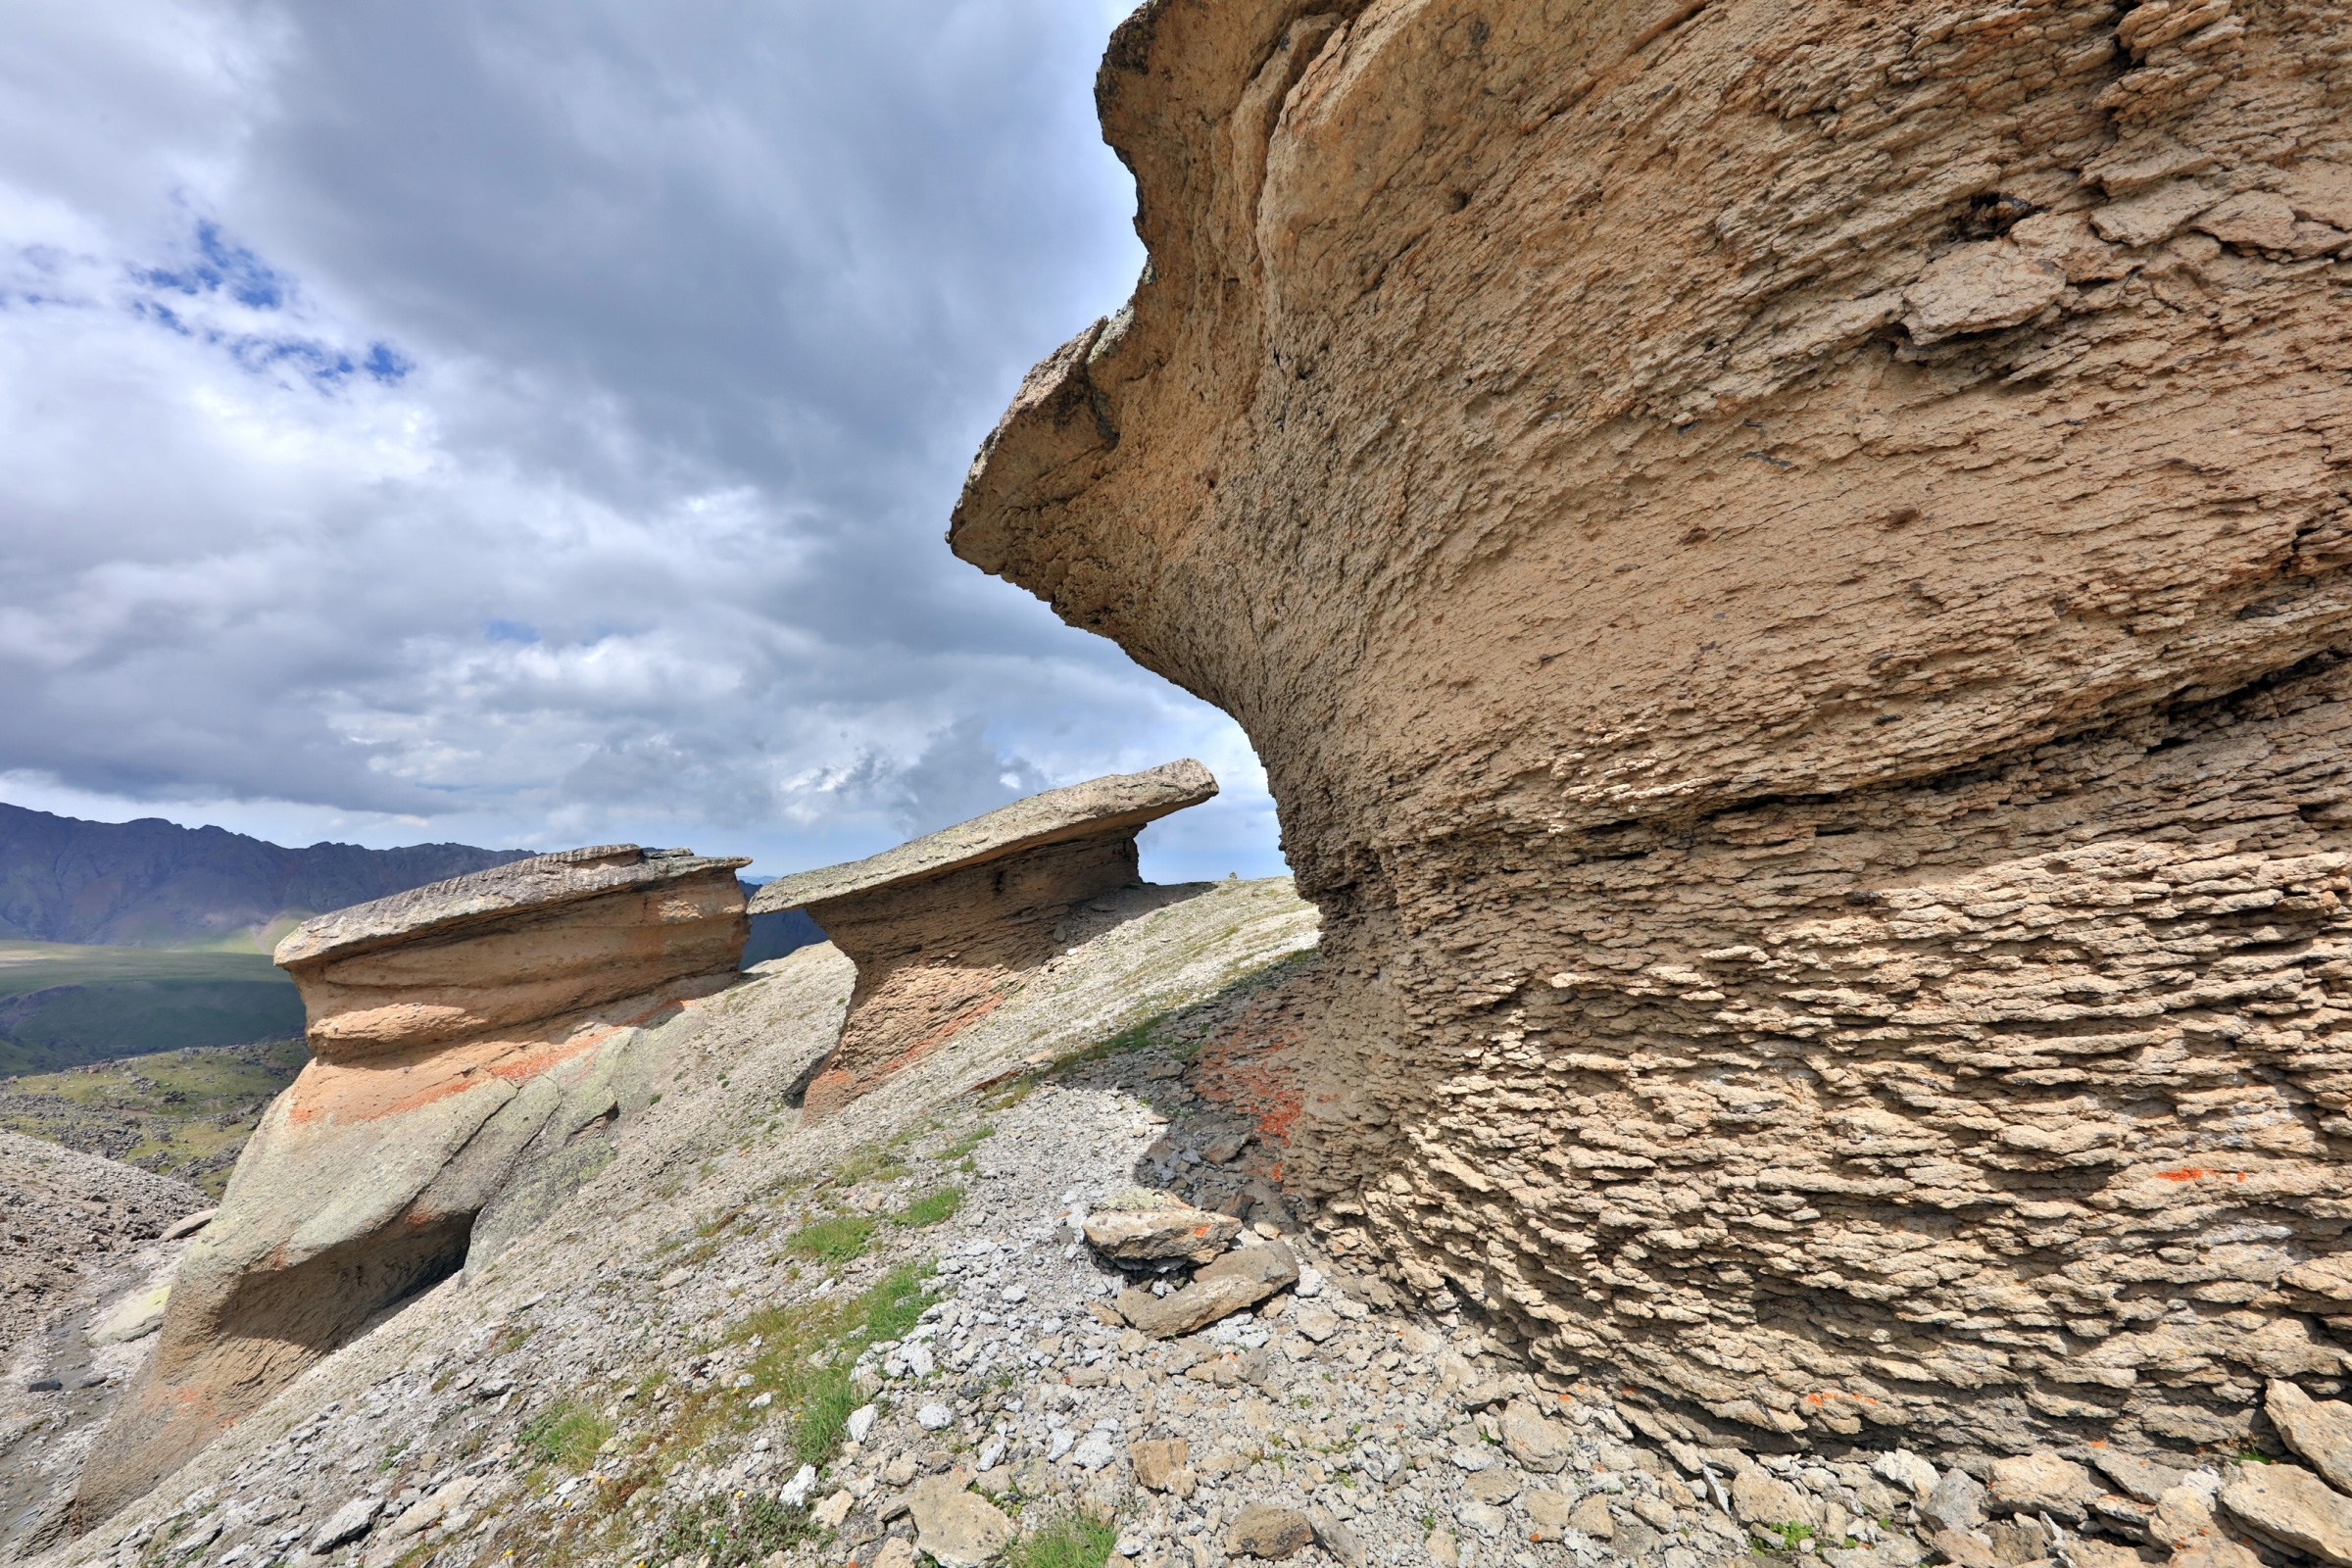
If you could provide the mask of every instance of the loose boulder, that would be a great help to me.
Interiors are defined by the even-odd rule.
[[[1138,1191],[1089,1213],[1083,1230],[1088,1242],[1099,1253],[1115,1262],[1134,1264],[1188,1262],[1206,1263],[1218,1256],[1241,1230],[1240,1218],[1200,1210],[1165,1193]]]
[[[649,1064],[636,1048],[650,1027],[733,982],[747,928],[737,859],[619,845],[537,857],[309,920],[281,943],[275,957],[302,990],[314,1058],[270,1106],[243,1151],[219,1213],[191,1242],[164,1312],[156,1351],[94,1445],[76,1503],[92,1523],[142,1493],[386,1307],[464,1267],[480,1267],[561,1202],[609,1157],[612,1123],[650,1102]]]
[[[1254,1305],[1298,1281],[1298,1263],[1288,1247],[1276,1241],[1228,1252],[1197,1272],[1190,1284],[1162,1298],[1136,1288],[1120,1293],[1114,1306],[1127,1322],[1148,1335],[1163,1339],[1189,1333]]]
[[[760,889],[750,906],[754,915],[804,909],[858,969],[839,1043],[800,1089],[802,1104],[814,1115],[838,1108],[993,1011],[1015,982],[1059,951],[1058,925],[1079,905],[1138,882],[1136,836],[1150,821],[1214,797],[1216,781],[1200,762],[1188,759],[1133,775],[1114,775],[1040,794],[860,861],[782,877]]]

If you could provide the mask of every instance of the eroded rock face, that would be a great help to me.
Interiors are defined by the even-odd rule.
[[[638,1045],[649,1027],[732,982],[748,927],[735,859],[609,846],[539,857],[313,919],[283,941],[275,956],[303,991],[315,1059],[272,1104],[242,1153],[219,1214],[190,1247],[169,1299],[154,1358],[120,1405],[84,1469],[77,1504],[86,1525],[140,1494],[305,1368],[351,1338],[372,1315],[464,1266],[478,1268],[561,1202],[608,1157],[611,1123],[651,1096]]]
[[[1106,136],[1135,172],[1151,265],[1132,304],[1039,366],[974,465],[950,542],[1242,720],[1267,764],[1300,889],[1323,907],[1326,958],[1291,1013],[1289,1180],[1324,1197],[1333,1245],[1381,1255],[1432,1300],[1467,1298],[1548,1367],[1641,1390],[1661,1434],[1835,1446],[1860,1437],[2012,1451],[2093,1437],[2128,1448],[2233,1441],[2267,1375],[2330,1392],[2342,1373],[2352,1055],[2332,1041],[2347,981],[2352,723],[2345,452],[2352,429],[2347,13],[2306,2],[2104,5],[1383,1],[1363,7],[1154,0],[1116,33],[1097,86]]]
[[[863,860],[784,877],[761,888],[750,905],[754,913],[805,909],[858,970],[840,1043],[803,1089],[803,1103],[811,1114],[829,1113],[935,1049],[995,1008],[1017,980],[1058,951],[1057,923],[1077,906],[1138,880],[1136,836],[1148,822],[1215,796],[1217,783],[1200,762],[1184,760],[1132,775],[1114,775],[1040,794]]]

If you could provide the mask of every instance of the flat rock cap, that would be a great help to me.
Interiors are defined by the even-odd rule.
[[[530,858],[314,917],[289,934],[275,949],[272,960],[281,967],[332,956],[341,956],[534,908],[544,908],[714,870],[734,870],[750,863],[747,858],[700,857],[685,849],[646,851],[633,844],[575,849]]]
[[[862,860],[797,873],[767,884],[752,899],[751,913],[763,913],[795,909],[892,884],[923,880],[1026,850],[1131,829],[1214,797],[1219,787],[1203,763],[1187,758],[1135,774],[1107,776],[1033,796]]]

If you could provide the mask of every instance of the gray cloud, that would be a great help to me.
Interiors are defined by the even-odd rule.
[[[0,796],[51,809],[204,819],[282,838],[551,844],[623,837],[755,852],[768,872],[864,852],[1046,785],[1200,754],[1229,785],[1221,801],[1152,830],[1159,875],[1274,869],[1271,817],[1252,757],[1231,722],[948,555],[939,537],[968,456],[1030,361],[1122,298],[1137,267],[1128,179],[1097,139],[1088,89],[1111,14],[1090,0],[515,4],[491,13],[442,0],[307,7],[172,0],[76,7],[37,2],[0,64]]]

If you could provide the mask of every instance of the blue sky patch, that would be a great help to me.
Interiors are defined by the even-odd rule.
[[[538,632],[531,624],[514,620],[494,619],[483,623],[483,634],[490,641],[534,644],[540,640]]]

